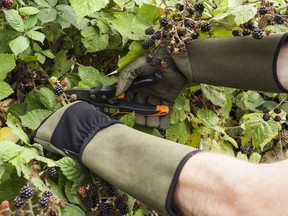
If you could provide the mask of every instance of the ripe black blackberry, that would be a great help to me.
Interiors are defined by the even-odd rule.
[[[244,31],[243,29],[242,35],[245,36],[251,35],[251,31],[247,29],[245,29]]]
[[[161,38],[161,33],[162,32],[158,31],[152,35],[151,38],[151,39],[156,40],[160,40]]]
[[[98,205],[98,210],[100,214],[111,214],[113,211],[113,205],[111,203],[105,202],[100,202]]]
[[[54,88],[54,94],[59,96],[60,95],[62,94],[64,90],[62,86],[58,85]]]
[[[278,115],[277,114],[274,118],[274,121],[279,122],[283,119]]]
[[[84,205],[88,208],[95,208],[98,203],[98,199],[90,197],[91,196],[84,196],[86,197],[82,197],[82,201]]]
[[[88,193],[92,196],[93,196],[97,195],[98,187],[94,184],[89,184],[87,188]]]
[[[199,12],[200,13],[202,13],[204,10],[204,5],[201,3],[199,3],[195,5],[195,10]]]
[[[249,20],[248,22],[244,23],[243,27],[244,25],[244,28],[251,30],[251,31],[255,29],[255,28],[254,24],[250,21]]]
[[[2,6],[8,9],[9,8],[13,5],[13,0],[2,0]]]
[[[34,190],[28,186],[26,185],[24,186],[20,189],[20,197],[24,199],[28,199],[32,197],[34,193]]]
[[[160,19],[159,22],[162,28],[163,27],[164,27],[168,25],[169,23],[169,19],[166,17],[164,17]]]
[[[17,208],[20,208],[24,203],[23,197],[22,199],[20,196],[16,196],[18,197],[15,197],[13,201],[13,205]]]
[[[196,31],[191,35],[192,39],[197,39],[199,36],[200,35],[199,32]]]
[[[273,112],[277,114],[281,113],[281,108],[280,107],[276,107],[273,111],[275,111]]]
[[[47,170],[47,172],[48,176],[53,177],[57,177],[58,173],[57,174],[57,169],[54,167],[49,167]]]
[[[211,25],[208,23],[204,23],[201,27],[202,32],[207,32],[211,30]]]
[[[120,213],[124,215],[128,213],[129,212],[129,208],[128,204],[121,199],[117,199],[115,203],[117,209],[119,209]]]
[[[53,193],[49,190],[48,190],[44,192],[42,196],[49,197],[53,195]]]
[[[233,30],[232,33],[232,35],[236,37],[236,36],[240,36],[240,32],[237,30]]]
[[[283,17],[277,15],[276,17],[275,15],[274,21],[278,24],[282,24],[286,21],[283,19]]]
[[[147,49],[155,44],[155,41],[154,40],[150,38],[150,39],[147,40],[142,43],[142,47],[145,49]]]
[[[264,121],[269,121],[270,120],[270,116],[269,113],[264,113],[263,118]]]
[[[49,202],[49,197],[47,196],[43,196],[38,200],[38,204],[39,208],[46,208],[48,206]]]
[[[111,184],[107,185],[109,186],[105,186],[107,187],[106,190],[107,194],[110,196],[117,196],[117,189]]]
[[[267,14],[268,10],[265,6],[261,6],[259,9],[259,14],[263,15]]]
[[[153,35],[155,31],[153,27],[148,27],[150,28],[145,29],[145,34],[148,35]]]
[[[286,114],[285,118],[288,122],[288,114]]]
[[[264,35],[262,30],[258,29],[254,29],[252,32],[252,37],[259,40],[263,38]]]

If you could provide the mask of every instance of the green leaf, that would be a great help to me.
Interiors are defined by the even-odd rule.
[[[257,12],[257,8],[256,4],[249,4],[247,5],[240,5],[236,7],[230,8],[230,10],[231,14],[235,16],[235,22],[239,27],[239,25],[244,23],[248,21],[253,18],[256,14]]]
[[[26,111],[27,112],[31,111],[35,109],[43,109],[45,108],[41,102],[40,103],[38,91],[34,89],[34,90],[31,91],[27,94],[24,102],[27,104]]]
[[[62,186],[56,184],[55,182],[48,178],[48,179],[45,180],[48,182],[49,186],[50,187],[53,194],[54,196],[55,194],[57,198],[60,199],[64,200],[65,198],[60,187]],[[67,184],[69,184],[68,181]],[[58,181],[57,183],[59,184]],[[66,183],[65,184],[66,186]]]
[[[200,119],[202,123],[203,123],[205,127],[209,129],[214,127],[214,126],[218,125],[218,124],[220,120],[218,116],[212,111],[208,109],[204,108],[198,110],[197,115],[198,119]]]
[[[145,216],[145,213],[143,209],[141,208],[140,208],[137,210],[136,211],[133,215],[136,216]]]
[[[61,216],[70,216],[72,215],[83,216],[87,215],[77,206],[73,205],[63,205],[65,206],[61,207]]]
[[[256,111],[257,107],[258,107],[264,104],[265,102],[262,96],[257,92],[253,91],[249,91],[245,92],[244,91],[239,94],[238,94],[236,98],[236,102],[237,106],[238,106],[244,110],[248,109],[252,111]]]
[[[15,68],[16,64],[13,54],[1,53],[0,54],[0,60],[1,64],[0,71],[0,80],[5,80],[3,79],[7,77],[5,76]],[[0,38],[1,40],[1,35]],[[9,31],[8,33],[10,33]]]
[[[116,17],[118,18],[114,20],[113,19],[112,24],[116,30],[120,32],[122,36],[132,40],[141,40],[145,38],[146,38],[145,31],[145,29],[150,25],[148,25],[141,20],[140,18],[135,15],[131,14],[127,12],[128,13],[122,13]],[[134,26],[133,27],[133,28],[130,27]]]
[[[19,32],[17,32],[13,30],[5,29],[5,31],[0,31],[0,42],[1,40],[0,47],[0,53],[10,53],[9,42],[19,36]]]
[[[65,5],[61,4],[56,6],[56,10],[58,11],[58,15],[63,19],[67,21],[69,23],[75,26],[77,23],[77,17],[75,13],[72,8],[68,5]]]
[[[262,157],[259,153],[255,152],[251,154],[249,158],[249,162],[256,163],[260,163]]]
[[[190,129],[189,125],[187,121],[183,121],[177,124],[173,125],[171,125],[166,131],[166,138],[169,140],[177,142],[184,144],[185,144],[188,139],[191,132]]]
[[[91,66],[86,66],[80,65],[78,71],[78,75],[80,76],[81,80],[78,85],[83,87],[90,88],[102,85],[110,85],[114,84],[117,80],[117,78],[115,77],[107,77],[102,73],[101,73],[95,68]]]
[[[74,188],[74,190],[72,190],[72,186],[71,182],[67,182],[66,184],[65,182],[65,194],[70,203],[72,203],[80,206],[83,210],[87,210],[87,209],[83,204],[80,198],[80,196],[76,196],[77,192]]]
[[[275,25],[271,26],[273,25],[269,26],[271,25],[267,26],[267,29],[271,31],[271,33],[276,33],[287,32],[288,30],[288,26],[282,25]]]
[[[38,91],[39,95],[39,98],[41,102],[45,107],[45,108],[49,110],[54,111],[59,108],[60,108],[61,105],[55,100],[55,95],[53,91],[45,87],[43,87]]]
[[[42,33],[37,31],[31,30],[27,32],[26,35],[33,40],[41,42],[43,45],[44,38],[45,40],[45,35]]]
[[[190,104],[189,99],[183,94],[185,93],[179,93],[178,97],[176,99],[172,109],[171,118],[170,120],[171,124],[176,124],[179,122],[184,121],[187,117],[186,111],[187,112],[191,111],[190,110]]]
[[[109,41],[109,35],[107,34],[101,34],[99,28],[91,26],[81,29],[82,41],[83,44],[87,50],[87,52],[96,52],[104,50],[108,45]]]
[[[24,20],[25,30],[29,30],[34,27],[37,23],[38,20],[37,15],[34,15],[30,16],[26,19]]]
[[[100,10],[101,9],[105,7],[109,2],[109,0],[100,0],[102,1],[94,0],[84,0],[86,1],[80,0],[70,0],[71,5],[73,9],[76,13],[78,17],[78,18],[82,18],[85,16]]]
[[[151,24],[158,20],[159,18],[163,13],[163,9],[157,7],[150,4],[143,4],[140,8],[138,13],[138,17],[145,22],[149,24],[151,23]]]
[[[57,20],[56,20],[60,25],[62,29],[69,28],[71,27],[71,25],[68,21],[64,20],[61,16],[57,16]]]
[[[201,88],[205,97],[206,98],[212,102],[215,105],[223,107],[231,100],[228,100],[227,95],[231,95],[234,90],[234,89],[222,87],[213,86],[204,84],[201,84]]]
[[[7,120],[6,124],[11,128],[13,133],[21,140],[26,144],[30,143],[29,142],[29,139],[27,135],[23,130],[21,125],[18,119],[10,114],[8,114],[7,119]]]
[[[120,70],[124,68],[127,65],[138,57],[143,56],[145,54],[145,50],[142,47],[141,43],[137,41],[133,41],[129,46],[129,52],[123,57],[118,61],[118,70]]]
[[[46,2],[48,1],[42,0],[34,0],[39,6],[46,7],[50,8],[52,6]]]
[[[42,54],[51,59],[54,59],[55,57],[55,56],[50,49],[45,50],[41,51]]]
[[[17,38],[13,40],[9,43],[9,47],[10,47],[15,56],[19,56],[17,55],[23,52],[28,48],[29,48],[30,42],[28,38],[23,36],[18,36]]]
[[[242,125],[241,126],[244,130],[244,136],[242,140],[241,139],[242,145],[248,144],[247,143],[251,140],[252,140],[252,144],[255,148],[260,147],[261,147],[261,149],[274,138],[278,135],[278,130],[280,129],[280,125],[276,122],[274,120],[264,121],[263,118],[263,113],[250,113],[252,114],[247,114],[242,117],[243,121]]]
[[[39,13],[39,9],[35,7],[21,7],[23,8],[19,8],[19,12],[24,13],[28,15],[34,15],[38,13]]]
[[[42,24],[54,21],[57,17],[57,11],[55,9],[51,8],[43,8],[45,9],[41,9],[39,13],[37,15],[38,19],[42,22]]]
[[[30,182],[38,189],[43,192],[49,189],[47,188],[39,175],[39,173],[33,169],[33,162],[31,162],[29,163],[24,165],[23,163],[22,166],[22,172],[24,177]]]
[[[7,83],[0,81],[0,100],[2,100],[7,97],[13,93],[13,90]]]
[[[24,148],[12,142],[8,141],[0,141],[0,163],[2,163],[8,161],[19,154],[22,150]]]
[[[25,115],[24,116],[20,116],[21,120],[23,125],[33,130],[37,129],[37,128],[44,119],[50,115],[53,112],[49,110],[37,109],[29,112]]]
[[[53,73],[52,75],[58,78],[62,76],[70,70],[73,64],[73,60],[67,60],[66,54],[67,52],[67,50],[63,50],[62,48],[62,50],[58,52],[53,60],[54,64],[54,68]]]
[[[5,16],[6,19],[10,26],[17,31],[22,32],[24,32],[25,31],[24,24],[23,20],[19,14],[18,11],[14,10],[15,9],[11,9],[9,10],[4,10]]]
[[[83,167],[77,162],[71,158],[67,157],[63,157],[63,158],[57,161],[56,162],[56,163],[60,168],[62,172],[66,177],[69,180],[73,182],[73,184],[72,188],[74,188],[83,183],[83,181],[85,177],[83,170]]]
[[[38,61],[42,64],[44,64],[46,60],[46,57],[40,53],[35,53],[36,58],[37,56],[37,61]]]
[[[50,4],[49,5],[53,7],[57,4],[58,0],[48,0],[46,1]]]
[[[134,111],[133,113],[127,114],[121,117],[120,120],[122,123],[126,125],[126,126],[133,127],[135,122],[135,116],[136,118]]]
[[[2,163],[0,167],[0,185],[2,186],[5,181],[13,179],[12,177],[12,173],[13,174],[15,170],[13,166],[9,163]],[[1,196],[3,196],[3,191],[0,186]],[[5,198],[9,198],[7,197],[5,196]],[[14,181],[13,184],[14,186]]]
[[[238,152],[236,156],[237,158],[245,161],[248,161],[247,155],[240,152]]]

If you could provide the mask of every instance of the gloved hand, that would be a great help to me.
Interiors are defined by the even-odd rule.
[[[163,104],[168,104],[172,105],[180,90],[187,80],[190,83],[202,83],[220,86],[244,89],[274,92],[288,92],[281,85],[277,77],[276,64],[279,51],[281,46],[287,38],[287,34],[282,33],[280,34],[271,34],[267,37],[260,40],[256,40],[251,37],[213,38],[192,40],[192,43],[186,46],[187,52],[181,51],[179,55],[174,57],[167,53],[166,47],[161,48],[156,54],[150,62],[147,62],[147,56],[143,56],[130,63],[120,71],[118,82],[117,96],[126,91],[135,78],[151,74],[156,70],[164,71],[164,77],[162,81],[156,85],[126,92],[128,102],[142,103]],[[169,115],[162,117],[138,117],[135,123],[152,127],[159,127],[164,129],[169,126]],[[167,68],[163,69],[159,63],[162,59],[167,64]]]
[[[137,131],[114,120],[110,120],[107,116],[96,110],[93,106],[86,102],[78,102],[67,105],[58,110],[45,120],[34,133],[34,141],[40,144],[49,151],[64,155],[69,155],[78,159],[94,173],[106,180],[118,188],[146,204],[152,208],[165,215],[178,215],[178,211],[175,210],[173,204],[173,193],[180,173],[187,160],[199,151],[191,147],[179,144]]]

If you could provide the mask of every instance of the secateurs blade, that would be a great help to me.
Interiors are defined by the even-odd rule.
[[[112,109],[113,111],[117,110],[115,114],[121,114],[134,112],[137,114],[147,116],[162,116],[168,114],[169,110],[169,107],[165,105],[140,104],[134,103],[124,102],[125,94],[124,93],[117,97],[115,95],[116,93],[117,83],[109,86],[105,86],[97,87],[90,89],[73,89],[65,90],[64,93],[69,96],[76,95],[77,100],[81,100],[86,101],[90,103],[99,110],[106,113],[110,113]],[[149,86],[154,85],[160,82],[163,76],[161,71],[155,71],[154,74],[135,79],[127,91]]]

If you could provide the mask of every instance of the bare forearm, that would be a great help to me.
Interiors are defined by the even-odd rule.
[[[288,175],[283,171],[288,169],[288,161],[267,165],[258,165],[252,164],[230,157],[218,154],[208,153],[200,153],[192,157],[183,168],[178,181],[174,196],[175,203],[182,211],[186,215],[198,215],[205,216],[211,215],[215,216],[220,215],[243,215],[247,216],[251,215],[281,215],[281,212],[288,212],[288,207],[284,202],[288,197],[288,187],[283,183],[288,181]],[[272,200],[278,197],[282,199],[276,204]]]

